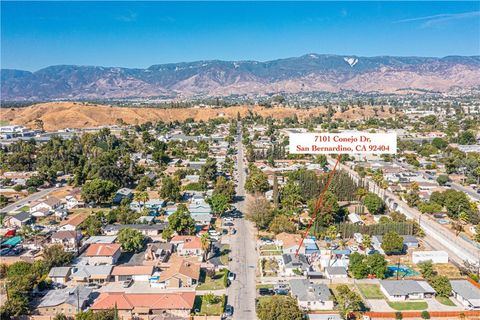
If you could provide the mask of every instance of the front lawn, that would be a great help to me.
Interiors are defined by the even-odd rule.
[[[392,308],[396,310],[424,310],[428,308],[428,306],[427,302],[423,301],[409,302],[393,302],[387,301],[388,305]]]
[[[258,289],[262,288],[273,289],[273,284],[257,284],[256,287]]]
[[[200,283],[197,287],[197,290],[218,290],[223,289],[225,288],[224,283],[223,276],[224,278],[224,272],[216,272],[212,277],[206,276],[206,272],[202,271],[200,277]]]
[[[437,296],[436,299],[439,302],[444,305],[449,306],[456,306],[456,305],[450,298],[446,297]]]
[[[194,308],[193,308],[196,315],[208,315],[206,316],[222,315],[224,310],[225,298],[224,296],[215,296],[216,301],[212,303],[207,303],[209,302],[205,301],[204,296],[199,295],[195,297]]]
[[[228,266],[229,262],[229,254],[231,251],[229,245],[222,245],[222,250],[221,250],[219,259],[222,264],[226,266]]]
[[[380,289],[379,285],[375,284],[357,284],[357,285],[359,289],[367,299],[383,299],[385,298],[383,294]]]

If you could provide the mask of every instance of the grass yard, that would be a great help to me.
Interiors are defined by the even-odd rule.
[[[221,255],[219,258],[220,261],[223,265],[228,266],[229,262],[228,260],[229,258],[229,254],[231,250],[230,251],[229,245],[222,245],[222,248]]]
[[[383,294],[380,289],[379,285],[375,284],[356,284],[359,289],[367,299],[383,299],[385,298]]]
[[[210,304],[205,301],[204,296],[196,296],[195,298],[194,307],[194,311],[196,315],[208,315],[206,316],[222,315],[224,310],[225,298],[222,296],[216,296],[217,301],[214,303],[210,303]]]
[[[224,273],[223,272],[219,272],[215,273],[215,275],[211,277],[207,276],[204,271],[202,271],[200,277],[200,284],[198,285],[196,289],[199,290],[216,290],[223,289],[225,288],[224,283],[223,277]]]
[[[449,306],[456,306],[456,305],[451,299],[447,297],[442,297],[438,296],[437,295],[436,300],[439,302],[444,305]]]
[[[387,301],[388,305],[393,309],[402,311],[405,310],[424,310],[428,308],[428,306],[427,302],[423,301],[413,302],[393,302]]]
[[[273,284],[257,284],[256,287],[256,289],[265,288],[269,289],[273,289]]]

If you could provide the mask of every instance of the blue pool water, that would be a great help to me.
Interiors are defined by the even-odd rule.
[[[389,265],[391,266],[387,266],[388,271],[387,272],[387,277],[396,277],[397,275],[397,270],[399,275],[399,276],[403,278],[404,277],[416,276],[421,274],[404,265],[396,266],[398,265]]]

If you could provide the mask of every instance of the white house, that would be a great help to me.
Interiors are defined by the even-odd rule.
[[[154,266],[114,266],[111,274],[115,279],[117,281],[123,281],[131,279],[142,282],[148,282],[154,271]]]
[[[450,281],[452,288],[452,293],[454,297],[468,309],[475,310],[480,309],[480,289],[468,281],[466,280],[452,280]]]
[[[380,288],[389,301],[394,301],[417,300],[434,297],[436,292],[426,281],[404,280],[380,280]]]
[[[301,309],[306,310],[332,310],[334,306],[332,295],[328,287],[324,284],[315,284],[306,279],[293,279],[289,281],[291,291],[291,295],[296,299],[298,304]]]

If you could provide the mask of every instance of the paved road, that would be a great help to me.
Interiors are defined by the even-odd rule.
[[[406,203],[399,199],[396,195],[389,191],[377,187],[370,190],[376,193],[380,196],[386,196],[394,200],[398,205],[396,210],[404,214],[409,218],[419,221],[420,225],[425,232],[426,236],[423,240],[433,248],[437,250],[443,250],[449,252],[449,259],[460,265],[463,265],[464,261],[468,260],[473,263],[479,263],[480,254],[480,250],[473,245],[462,238],[457,236],[452,232],[427,215],[422,215],[417,209],[409,207]],[[346,165],[341,164],[340,168],[345,170],[358,178],[358,174]],[[371,187],[375,183],[369,178],[365,178]],[[332,164],[335,160],[329,158],[329,162]]]
[[[255,274],[257,259],[257,254],[255,247],[254,229],[252,224],[244,218],[234,220],[237,233],[230,239],[231,251],[230,255],[232,260],[229,264],[229,269],[236,274],[236,278],[228,289],[228,303],[234,307],[234,312],[233,319],[244,320],[251,320],[256,319],[255,304],[255,297],[256,293],[255,282]],[[243,146],[241,140],[240,126],[239,129],[237,145],[238,149],[236,168],[238,174],[238,185],[236,191],[236,195],[239,200],[235,203],[236,208],[245,215],[245,192],[244,185],[246,176],[243,156]]]
[[[11,211],[29,204],[30,202],[35,201],[47,195],[56,189],[56,186],[51,188],[41,190],[22,199],[1,209],[0,212],[3,213],[7,213]]]
[[[473,188],[464,186],[454,182],[451,183],[451,188],[455,190],[464,192],[465,193],[477,201],[480,201],[480,194],[476,192]],[[429,174],[424,171],[420,171],[408,164],[395,161],[396,164],[399,165],[404,168],[413,172],[418,171],[427,179],[432,180],[436,180],[438,176]]]

